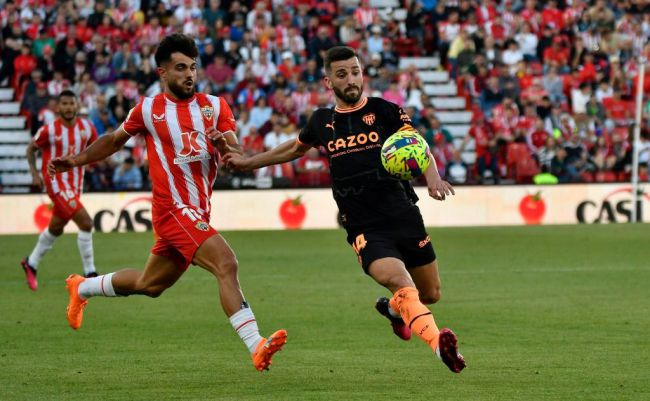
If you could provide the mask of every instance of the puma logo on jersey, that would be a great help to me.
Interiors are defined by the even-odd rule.
[[[332,128],[330,129],[334,130],[334,126],[332,122],[331,124],[325,124],[325,128]]]
[[[165,117],[165,113],[158,115],[154,113],[152,113],[154,121],[155,122],[160,122],[164,121]]]

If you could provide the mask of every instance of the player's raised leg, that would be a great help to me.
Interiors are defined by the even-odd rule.
[[[79,229],[77,240],[78,247],[82,261],[84,273],[84,277],[96,277],[97,275],[94,263],[94,257],[92,235],[93,222],[85,208],[82,208],[73,215],[72,219],[78,227]]]
[[[196,252],[193,262],[213,274],[219,282],[219,290],[222,307],[229,319],[233,328],[245,344],[251,354],[255,368],[260,371],[267,370],[272,362],[272,356],[284,346],[287,334],[285,330],[278,330],[265,339],[260,335],[256,319],[251,308],[245,300],[238,279],[238,262],[233,251],[221,235],[215,234],[203,242]]]
[[[410,269],[409,271],[418,291],[420,301],[424,304],[432,304],[438,302],[441,297],[441,283],[438,271],[438,265],[436,260],[426,265]],[[441,359],[452,371],[457,372],[461,370],[465,367],[465,362],[463,357],[458,351],[457,338],[454,332],[448,328],[444,328],[440,331],[439,340],[438,355]]]
[[[185,271],[179,268],[175,262],[164,256],[151,254],[146,264],[144,271],[133,269],[125,269],[112,273],[91,278],[85,278],[77,274],[70,275],[66,281],[69,297],[69,303],[67,311],[68,322],[73,329],[77,329],[81,326],[84,309],[87,303],[87,299],[96,296],[112,297],[139,294],[151,297],[159,297],[163,291],[173,285]]]
[[[391,308],[400,313],[405,324],[435,352],[451,370],[458,373],[466,366],[462,357],[457,351],[455,334],[448,329],[439,330],[431,312],[420,300],[419,293],[413,280],[402,261],[396,258],[387,257],[373,261],[368,268],[368,273],[380,284],[387,288],[394,294],[390,301]]]
[[[53,215],[46,229],[40,234],[36,244],[30,255],[20,262],[26,276],[26,280],[28,285],[31,290],[36,291],[38,287],[38,283],[36,278],[38,266],[41,260],[45,255],[53,246],[55,241],[63,232],[63,230],[68,221],[56,215]]]

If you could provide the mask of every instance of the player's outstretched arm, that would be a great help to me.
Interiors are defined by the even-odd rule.
[[[104,159],[121,149],[130,137],[121,127],[110,134],[105,134],[80,153],[76,155],[70,155],[53,159],[48,164],[48,171],[50,175],[67,171],[75,167],[84,165]]]
[[[304,155],[311,146],[303,144],[296,140],[289,140],[268,151],[257,154],[251,157],[247,157],[236,153],[231,152],[225,155],[223,159],[227,166],[239,170],[254,170],[266,166],[284,163],[295,159]]]
[[[438,172],[435,159],[431,153],[430,155],[431,159],[431,164],[424,173],[425,178],[426,178],[429,195],[433,198],[440,201],[445,200],[447,195],[455,195],[455,192],[452,186],[446,181],[441,178]]]

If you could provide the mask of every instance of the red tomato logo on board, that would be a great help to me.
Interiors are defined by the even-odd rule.
[[[306,209],[304,205],[301,201],[301,196],[299,196],[294,199],[289,198],[283,202],[280,206],[279,212],[280,218],[284,225],[288,229],[299,229],[302,225],[306,216]]]
[[[37,207],[34,212],[33,216],[34,222],[39,231],[42,231],[48,226],[53,213],[52,210],[53,206],[54,205],[50,204],[43,203]]]
[[[542,220],[546,210],[546,206],[544,201],[541,197],[541,192],[537,192],[536,194],[532,195],[529,194],[522,198],[519,204],[519,211],[524,220],[527,225],[535,225],[540,224]]]

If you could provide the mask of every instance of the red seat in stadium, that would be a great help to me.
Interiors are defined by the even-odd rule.
[[[581,178],[583,182],[590,183],[594,181],[594,177],[592,173],[590,172],[582,172],[580,175]]]
[[[616,173],[609,171],[600,171],[595,174],[595,181],[598,182],[615,182],[617,179]]]

